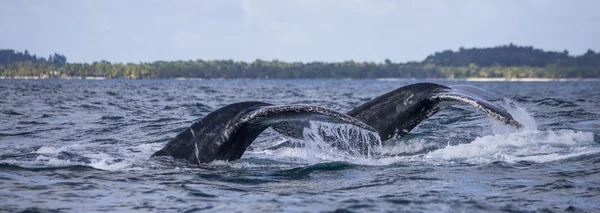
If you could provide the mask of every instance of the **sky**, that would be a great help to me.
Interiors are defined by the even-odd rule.
[[[236,61],[275,60],[294,62],[326,61],[331,62],[351,60],[381,62],[388,58],[394,62],[420,61],[432,53],[450,49],[481,47],[490,47],[509,44],[524,45],[554,51],[568,50],[571,55],[581,55],[589,49],[600,51],[600,1],[592,0],[347,0],[102,0],[0,0],[0,49],[28,50],[32,54],[45,57],[56,52],[65,55],[69,62],[90,62],[104,60],[112,62],[148,62],[152,61],[232,59]]]

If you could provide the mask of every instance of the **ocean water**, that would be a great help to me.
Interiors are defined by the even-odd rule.
[[[266,149],[288,139],[269,129],[258,138],[240,160],[231,162],[218,161],[198,166],[167,158],[149,158],[151,154],[164,146],[169,140],[206,114],[230,103],[253,100],[279,104],[311,104],[345,112],[371,99],[401,86],[423,81],[329,80],[4,80],[0,81],[0,212],[378,212],[600,212],[600,83],[596,81],[544,82],[494,82],[428,81],[447,85],[466,84],[480,87],[506,98],[502,103],[525,127],[518,129],[500,124],[468,106],[459,105],[444,110],[421,124],[406,136],[385,141],[371,156],[356,155],[329,147],[317,137],[306,137],[306,146],[273,150]],[[307,135],[319,131],[343,132],[348,126],[317,123],[304,130]]]

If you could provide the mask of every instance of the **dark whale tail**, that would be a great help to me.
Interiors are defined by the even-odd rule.
[[[401,136],[406,134],[424,120],[430,117],[441,110],[449,106],[460,103],[465,103],[474,106],[475,108],[484,112],[489,116],[503,123],[515,126],[520,129],[521,124],[515,120],[506,110],[490,101],[502,100],[485,90],[475,87],[463,85],[453,86],[449,87],[442,85],[430,83],[418,83],[399,88],[376,98],[350,111],[347,114],[358,119],[376,129],[379,133],[381,140],[386,140],[397,135]]]
[[[305,122],[311,120],[321,121],[333,123],[344,123],[353,125],[363,129],[375,132],[373,128],[350,116],[326,108],[313,106],[299,105],[275,106],[267,103],[259,102],[240,102],[223,107],[207,115],[207,116],[193,124],[183,132],[179,134],[162,149],[154,153],[152,156],[170,156],[187,160],[188,162],[200,164],[210,162],[214,160],[226,160],[231,161],[239,159],[243,154],[247,148],[264,130],[273,125],[283,122]]]
[[[153,154],[153,156],[170,156],[183,159],[198,164],[210,162],[214,160],[226,160],[230,161],[239,159],[248,147],[258,136],[262,132],[269,127],[282,134],[296,138],[301,138],[303,129],[308,126],[310,120],[350,124],[379,134],[381,140],[385,140],[397,135],[401,136],[406,134],[420,123],[446,107],[459,103],[466,103],[484,112],[489,116],[504,123],[520,128],[521,124],[515,120],[506,110],[491,101],[502,99],[482,89],[470,86],[460,85],[449,87],[431,83],[419,83],[402,87],[378,97],[344,114],[326,108],[303,105],[277,106],[261,102],[240,102],[223,107],[211,113],[179,134],[162,149]]]

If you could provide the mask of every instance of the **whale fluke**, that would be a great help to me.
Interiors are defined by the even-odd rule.
[[[466,103],[485,113],[489,116],[503,123],[520,128],[521,124],[515,120],[505,109],[492,102],[503,99],[487,91],[476,87],[464,85],[447,86],[431,83],[417,83],[398,88],[357,107],[346,114],[340,113],[326,108],[306,105],[291,105],[277,106],[262,102],[243,102],[231,104],[214,111],[192,125],[166,144],[164,148],[154,153],[153,156],[170,156],[186,160],[191,163],[198,164],[210,162],[214,160],[223,160],[232,161],[240,158],[251,143],[266,129],[270,127],[281,134],[296,138],[302,138],[302,130],[310,125],[310,121],[319,121],[348,124],[379,134],[381,141],[397,136],[402,136],[406,134],[420,123],[446,107],[460,103]],[[369,150],[357,150],[358,154]],[[336,146],[335,141],[331,141],[331,146]]]
[[[376,98],[350,111],[347,114],[371,126],[377,130],[382,141],[393,137],[397,135],[402,136],[406,134],[424,120],[445,108],[452,105],[460,103],[467,103],[484,112],[489,116],[503,123],[515,126],[520,129],[521,124],[515,120],[506,110],[490,101],[500,100],[501,99],[482,89],[475,87],[463,85],[452,87],[431,83],[418,83],[401,87]]]
[[[333,123],[343,123],[350,124],[369,131],[375,132],[376,130],[360,121],[350,116],[326,108],[306,105],[293,105],[277,106],[262,102],[240,102],[223,107],[209,114],[202,119],[196,122],[173,139],[162,149],[154,153],[152,156],[171,156],[175,158],[185,159],[189,162],[196,164],[206,163],[215,160],[224,160],[231,161],[239,159],[243,154],[249,145],[267,128],[272,125],[283,122],[305,122],[311,120],[328,122]]]

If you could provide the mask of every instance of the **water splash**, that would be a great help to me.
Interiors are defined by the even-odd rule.
[[[511,114],[515,120],[522,124],[522,127],[518,129],[512,126],[507,125],[497,122],[491,122],[491,134],[507,134],[516,132],[521,131],[529,131],[538,130],[537,125],[532,115],[523,108],[511,100],[505,98],[504,100],[499,102],[498,104]]]
[[[352,155],[364,155],[368,158],[375,158],[380,155],[374,151],[382,146],[381,140],[377,132],[368,131],[349,124],[336,124],[314,121],[310,121],[310,126],[303,130],[304,145],[305,145],[314,149],[323,149],[327,147],[333,147],[346,152]]]
[[[379,151],[382,146],[378,133],[369,131],[349,124],[338,124],[316,121],[310,121],[309,126],[304,128],[302,133],[303,139],[289,139],[296,148],[286,148],[275,150],[266,150],[265,153],[276,156],[281,156],[287,158],[292,158],[285,161],[292,162],[306,161],[313,163],[327,161],[343,161],[354,162],[361,159],[378,159],[381,155]]]

